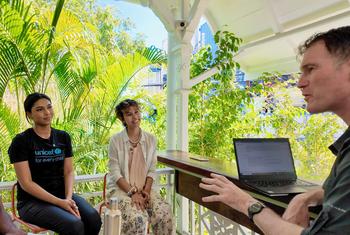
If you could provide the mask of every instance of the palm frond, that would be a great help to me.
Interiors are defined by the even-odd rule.
[[[63,109],[67,108],[64,114],[64,121],[68,121],[70,122],[80,117],[84,110],[86,99],[89,93],[93,82],[97,75],[96,67],[93,58],[81,64],[78,68],[74,69],[75,66],[72,66],[72,63],[75,63],[75,59],[70,52],[67,52],[61,59],[54,70],[54,72],[58,88],[61,97]]]
[[[16,113],[13,113],[5,104],[1,103],[0,104],[0,140],[1,146],[9,146],[13,137],[19,132],[20,128],[20,122]]]
[[[50,50],[49,50],[53,41],[55,33],[55,29],[57,25],[59,18],[63,8],[64,2],[64,0],[58,0],[55,8],[54,15],[52,19],[51,27],[51,31],[50,31],[48,40],[46,46],[47,49],[44,55],[43,59],[42,63],[43,61],[42,85],[42,93],[43,91],[44,93],[48,83],[49,83],[50,77],[46,80],[46,72],[47,66],[49,62],[49,56]]]
[[[45,40],[45,34],[32,20],[33,15],[29,15],[29,11],[30,5],[24,5],[24,1],[17,0],[9,1],[1,1],[0,20],[0,84],[0,98],[2,97],[10,79],[18,79],[27,93],[33,92],[39,76],[41,72],[42,56],[45,52],[42,48],[42,45]]]
[[[118,59],[115,63],[109,65],[103,74],[99,76],[99,83],[94,89],[94,95],[100,103],[96,106],[100,106],[97,116],[97,120],[102,121],[101,125],[103,128],[100,139],[104,139],[106,134],[110,129],[115,119],[113,114],[115,105],[121,101],[123,95],[132,79],[143,69],[151,65],[164,63],[166,59],[165,53],[161,50],[154,47],[150,47],[122,57]]]
[[[138,52],[143,56],[152,64],[165,64],[167,61],[167,56],[164,51],[154,46],[150,46],[152,47],[147,47]]]
[[[69,96],[73,94],[78,94],[81,87],[79,83],[79,78],[77,73],[76,73],[70,69],[72,60],[74,59],[71,53],[70,52],[66,52],[60,59],[57,63],[56,66],[53,71],[53,74],[54,72],[57,83],[58,89],[60,93],[61,99],[65,101],[68,101]]]

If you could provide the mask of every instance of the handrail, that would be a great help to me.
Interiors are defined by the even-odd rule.
[[[75,183],[92,182],[98,181],[102,181],[105,174],[103,173],[99,173],[101,174],[97,174],[89,175],[91,174],[85,175],[79,175],[75,176]],[[0,192],[5,191],[10,191],[12,188],[13,184],[14,184],[18,181],[7,181],[5,182],[0,182]],[[174,170],[171,168],[160,168],[156,170],[157,175],[158,174],[172,174]]]
[[[9,191],[13,188],[11,187],[18,181],[8,181],[4,182],[0,182],[0,192],[3,191]]]
[[[75,176],[75,182],[76,184],[80,183],[91,182],[103,181],[104,176],[105,174],[103,173],[99,173],[101,174],[85,175],[79,175]],[[11,190],[13,186],[17,181],[8,181],[4,182],[0,182],[0,193],[3,191],[11,191]],[[169,175],[174,174],[174,170],[171,168],[158,168],[160,169],[156,169],[157,176],[158,175]],[[85,193],[81,196],[87,195],[98,196],[102,195],[102,191],[100,192],[92,192],[85,194]],[[8,202],[3,202],[5,208],[10,208],[12,203]],[[169,186],[169,183],[160,185],[158,180],[157,183],[157,187],[168,186]]]

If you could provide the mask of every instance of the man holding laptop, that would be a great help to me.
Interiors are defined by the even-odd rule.
[[[236,186],[222,175],[212,174],[210,178],[203,178],[200,187],[207,190],[215,192],[217,194],[201,199],[205,202],[211,202],[220,201],[248,216],[265,234],[350,234],[350,128],[329,148],[337,156],[329,176],[321,187],[295,196],[286,210],[282,218],[270,209]],[[303,56],[301,64],[301,75],[298,85],[307,103],[307,110],[311,113],[333,112],[350,125],[350,25],[314,35],[299,47],[299,54]],[[323,208],[314,222],[309,225],[308,206],[323,204]]]

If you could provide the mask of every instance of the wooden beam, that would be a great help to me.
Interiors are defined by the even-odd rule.
[[[265,0],[265,5],[266,15],[267,19],[269,19],[271,27],[274,33],[278,33],[283,31],[283,28],[277,17],[277,15],[273,5],[271,2],[271,0]]]
[[[188,24],[184,33],[183,38],[184,41],[189,41],[191,40],[193,35],[197,28],[201,19],[204,15],[204,13],[207,8],[209,1],[210,0],[195,0],[191,8],[191,10],[189,14],[189,18],[187,20]]]
[[[269,42],[282,38],[308,30],[314,28],[328,24],[331,24],[332,21],[335,21],[341,19],[345,19],[349,17],[350,15],[350,9],[347,9],[347,10],[341,13],[325,18],[321,19],[321,20],[304,25],[301,26],[290,30],[281,32],[282,33],[275,34],[269,37],[254,41],[251,41],[246,44],[242,46],[237,54],[242,53],[240,52],[245,50],[245,49],[254,47]]]
[[[164,1],[154,0],[149,0],[148,3],[149,8],[153,11],[155,15],[159,18],[167,30],[168,31],[175,31],[175,25],[176,21],[173,12],[170,10],[168,5],[166,5]]]
[[[188,87],[191,88],[201,82],[205,80],[210,77],[219,72],[219,69],[216,67],[214,67],[193,78],[188,81]]]

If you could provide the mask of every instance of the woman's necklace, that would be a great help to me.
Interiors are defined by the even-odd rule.
[[[34,126],[32,129],[33,129],[33,130],[36,134],[37,135],[42,138],[45,139],[49,139],[51,135],[51,127],[47,128],[38,128]]]
[[[134,147],[135,149],[138,144],[141,138],[141,132],[140,130],[139,135],[136,141],[132,141],[129,136],[129,142],[131,145],[133,150]]]

